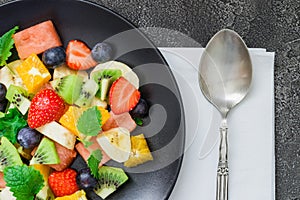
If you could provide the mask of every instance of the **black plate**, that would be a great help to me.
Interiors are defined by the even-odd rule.
[[[51,19],[54,23],[65,47],[70,39],[79,39],[84,41],[91,47],[98,42],[106,41],[113,45],[115,52],[115,60],[121,61],[129,65],[138,75],[140,79],[140,90],[144,98],[147,99],[151,106],[150,115],[145,121],[145,126],[137,128],[132,134],[144,133],[146,137],[155,160],[139,166],[135,168],[126,168],[121,164],[111,161],[107,165],[122,167],[127,173],[129,177],[129,181],[118,189],[119,190],[106,199],[131,200],[135,200],[139,199],[148,200],[160,200],[168,198],[175,184],[181,165],[184,148],[184,121],[183,108],[178,88],[172,74],[163,57],[153,44],[131,23],[119,15],[104,7],[89,2],[69,0],[25,0],[8,3],[0,7],[0,33],[1,35],[16,25],[23,29],[40,22]],[[72,166],[77,169],[85,167],[85,163],[79,155]],[[101,199],[90,193],[88,195],[89,199]]]

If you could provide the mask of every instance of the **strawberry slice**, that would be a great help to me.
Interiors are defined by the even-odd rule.
[[[91,51],[87,45],[81,41],[77,40],[70,40],[68,44],[66,50],[66,62],[69,67],[70,68],[74,70],[86,70],[93,67],[97,64],[96,61],[94,61],[91,55]]]
[[[137,104],[140,98],[140,92],[127,80],[123,77],[121,77],[115,81],[112,85],[110,89],[109,95],[111,110],[112,110],[114,114],[120,114],[126,112],[128,112],[134,108]]]
[[[60,118],[64,113],[65,109],[65,105],[63,99],[51,89],[46,89],[39,91],[33,98],[29,109],[27,123],[28,121],[28,125],[32,128],[36,128],[46,124],[52,121],[59,120]]]

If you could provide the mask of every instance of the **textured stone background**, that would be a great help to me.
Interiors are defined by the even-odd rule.
[[[219,30],[227,27],[235,30],[243,37],[248,47],[261,47],[276,52],[275,71],[275,129],[276,139],[275,143],[276,147],[276,199],[281,200],[300,200],[300,85],[300,0],[205,0],[134,0],[92,0],[95,2],[105,6],[117,12],[125,17],[144,30],[154,42],[157,46],[205,46],[210,38]],[[166,28],[159,30],[154,30],[148,27],[155,27]],[[7,0],[0,0],[0,3],[7,2]]]

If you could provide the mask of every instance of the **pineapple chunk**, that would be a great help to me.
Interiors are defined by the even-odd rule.
[[[87,200],[86,196],[86,192],[85,194],[84,190],[80,190],[71,195],[60,197],[55,198],[55,200]]]
[[[39,130],[38,131],[47,137],[58,143],[67,148],[73,150],[76,140],[76,136],[73,134],[66,128],[62,126],[58,123],[54,121],[35,129]]]
[[[141,164],[145,163],[145,162],[153,160],[153,158],[148,146],[146,139],[145,139],[143,134],[139,134],[141,135],[131,136],[131,151],[129,159],[125,162],[124,161],[124,166],[127,167],[134,167]]]
[[[49,72],[45,66],[36,54],[32,54],[18,66],[16,67],[16,71],[21,78],[29,93],[35,93],[46,83],[51,79],[51,76]]]

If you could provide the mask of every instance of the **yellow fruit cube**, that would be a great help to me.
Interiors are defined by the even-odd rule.
[[[29,93],[35,93],[46,83],[51,79],[51,75],[46,67],[36,54],[32,54],[18,66],[16,67],[16,71],[21,78]]]

